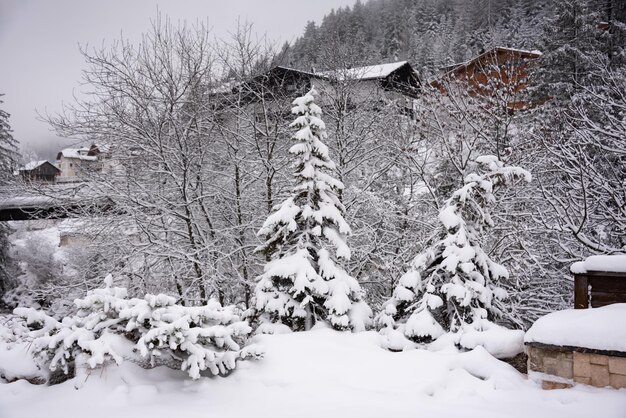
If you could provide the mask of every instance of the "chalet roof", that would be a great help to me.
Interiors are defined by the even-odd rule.
[[[64,149],[57,154],[57,160],[60,160],[62,157],[65,158],[77,159],[89,161],[97,161],[97,156],[91,156],[87,155],[90,149],[91,148],[85,147],[80,148],[68,148]]]
[[[490,49],[467,61],[444,67],[445,75],[448,75],[466,67],[476,62],[479,62],[485,58],[490,57],[500,52],[504,53],[508,53],[513,55],[517,55],[522,58],[533,59],[539,58],[542,54],[540,51],[536,50],[531,51],[505,47],[495,47]]]
[[[242,84],[240,81],[230,80],[229,81],[225,81],[215,86],[210,89],[210,94],[224,94],[231,93],[234,89],[238,87]]]
[[[227,81],[211,89],[211,94],[226,94],[233,93],[239,89],[244,90],[253,88],[258,85],[267,87],[271,86],[276,87],[286,80],[308,80],[312,79],[329,80],[353,80],[357,81],[372,80],[378,80],[403,91],[408,95],[410,90],[415,90],[420,84],[419,76],[407,61],[396,62],[344,69],[339,69],[320,72],[311,72],[283,66],[277,66],[244,82],[240,81]],[[402,80],[407,77],[413,79],[401,87],[402,83],[394,78],[397,73]]]
[[[306,78],[314,78],[319,76],[314,73],[305,71],[283,66],[276,66],[265,72],[252,78],[252,79],[243,84],[253,85],[254,83],[263,82],[264,79],[274,77],[280,78],[284,77],[288,75],[303,76]]]
[[[360,67],[356,67],[348,69],[339,69],[315,73],[315,76],[323,78],[335,77],[343,79],[358,80],[384,79],[397,70],[409,64],[407,61],[398,61],[400,62],[388,63]]]
[[[22,167],[17,170],[21,171],[30,171],[48,162],[47,160],[42,160],[40,161],[31,161],[26,164]]]
[[[284,71],[289,72],[299,73],[307,76],[316,77],[317,75],[316,73],[292,68],[290,67],[282,66],[278,66],[274,69],[279,69]]]
[[[111,148],[112,147],[108,144],[99,144],[93,143],[90,148],[87,155],[92,156],[96,155],[100,153],[106,153],[110,152]]]

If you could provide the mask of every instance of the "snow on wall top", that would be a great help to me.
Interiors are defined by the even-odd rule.
[[[340,79],[361,80],[384,78],[388,76],[393,72],[405,65],[408,61],[400,61],[398,62],[390,63],[345,69],[342,69],[327,71],[316,73],[316,75],[324,77],[336,77]]]
[[[624,326],[624,318],[626,318],[626,304],[614,304],[592,309],[570,309],[551,313],[537,320],[527,332],[524,339],[525,343],[535,342],[560,346],[582,347],[591,349],[626,352],[626,326]]]
[[[29,171],[34,169],[42,165],[47,162],[49,161],[45,160],[42,160],[40,161],[32,161],[24,165],[24,167],[20,168],[19,167],[19,171]]]
[[[572,264],[570,271],[574,274],[583,274],[589,271],[596,271],[609,272],[626,273],[626,254],[622,255],[598,255],[589,257],[583,261]]]

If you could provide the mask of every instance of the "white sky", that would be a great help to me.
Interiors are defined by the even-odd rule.
[[[255,31],[279,42],[291,41],[303,33],[306,22],[312,20],[319,22],[331,9],[353,4],[356,0],[0,0],[0,93],[4,93],[2,108],[11,114],[10,122],[16,139],[20,141],[24,150],[33,150],[48,158],[59,148],[71,143],[55,136],[45,123],[37,120],[36,111],[54,113],[60,110],[62,102],[71,102],[73,90],[77,88],[83,65],[78,46],[109,44],[121,35],[135,40],[148,29],[158,10],[173,20],[208,21],[216,36],[225,36],[236,27],[237,17],[254,23]]]

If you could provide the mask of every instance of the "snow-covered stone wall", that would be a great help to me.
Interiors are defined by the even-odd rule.
[[[549,389],[569,387],[576,383],[580,383],[600,387],[626,388],[626,329],[623,325],[623,319],[626,315],[626,304],[615,304],[594,309],[571,309],[549,314],[539,319],[528,331],[525,336],[525,342],[528,347],[528,363],[529,377],[540,380],[544,388]]]
[[[602,354],[573,351],[569,349],[546,346],[535,346],[531,345],[528,350],[528,369],[530,378],[541,381],[544,389],[557,389],[569,387],[577,383],[600,387],[626,388],[626,352],[623,357]]]

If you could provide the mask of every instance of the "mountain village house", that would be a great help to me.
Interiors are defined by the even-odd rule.
[[[32,181],[55,182],[58,176],[60,176],[61,172],[58,168],[46,160],[40,161],[32,161],[28,163],[23,167],[18,169],[18,173],[23,180]]]
[[[89,155],[89,148],[84,147],[75,149],[71,148],[64,149],[57,154],[57,165],[61,171],[59,181],[66,181],[76,179],[85,175],[86,172],[100,169],[97,156]]]
[[[75,181],[83,179],[89,173],[100,172],[108,166],[107,162],[109,161],[111,156],[108,147],[94,144],[89,147],[75,148],[70,148],[64,149],[57,154],[57,167],[62,171],[58,178],[59,182]]]
[[[459,83],[466,88],[470,96],[477,96],[490,97],[505,102],[508,110],[518,110],[527,108],[530,104],[520,96],[527,87],[528,83],[528,66],[531,61],[538,59],[542,54],[538,51],[528,51],[510,48],[495,47],[463,63],[456,64],[444,68],[445,73],[430,82],[431,86],[439,89],[442,94],[446,94],[454,83]]]
[[[347,68],[321,72],[310,72],[278,66],[245,82],[239,83],[227,83],[214,91],[225,96],[234,95],[241,99],[240,103],[251,103],[286,98],[290,101],[314,87],[320,94],[320,105],[324,106],[329,97],[335,97],[340,89],[349,89],[352,102],[389,100],[396,101],[409,101],[418,97],[421,87],[421,82],[417,73],[407,61],[352,68]]]

